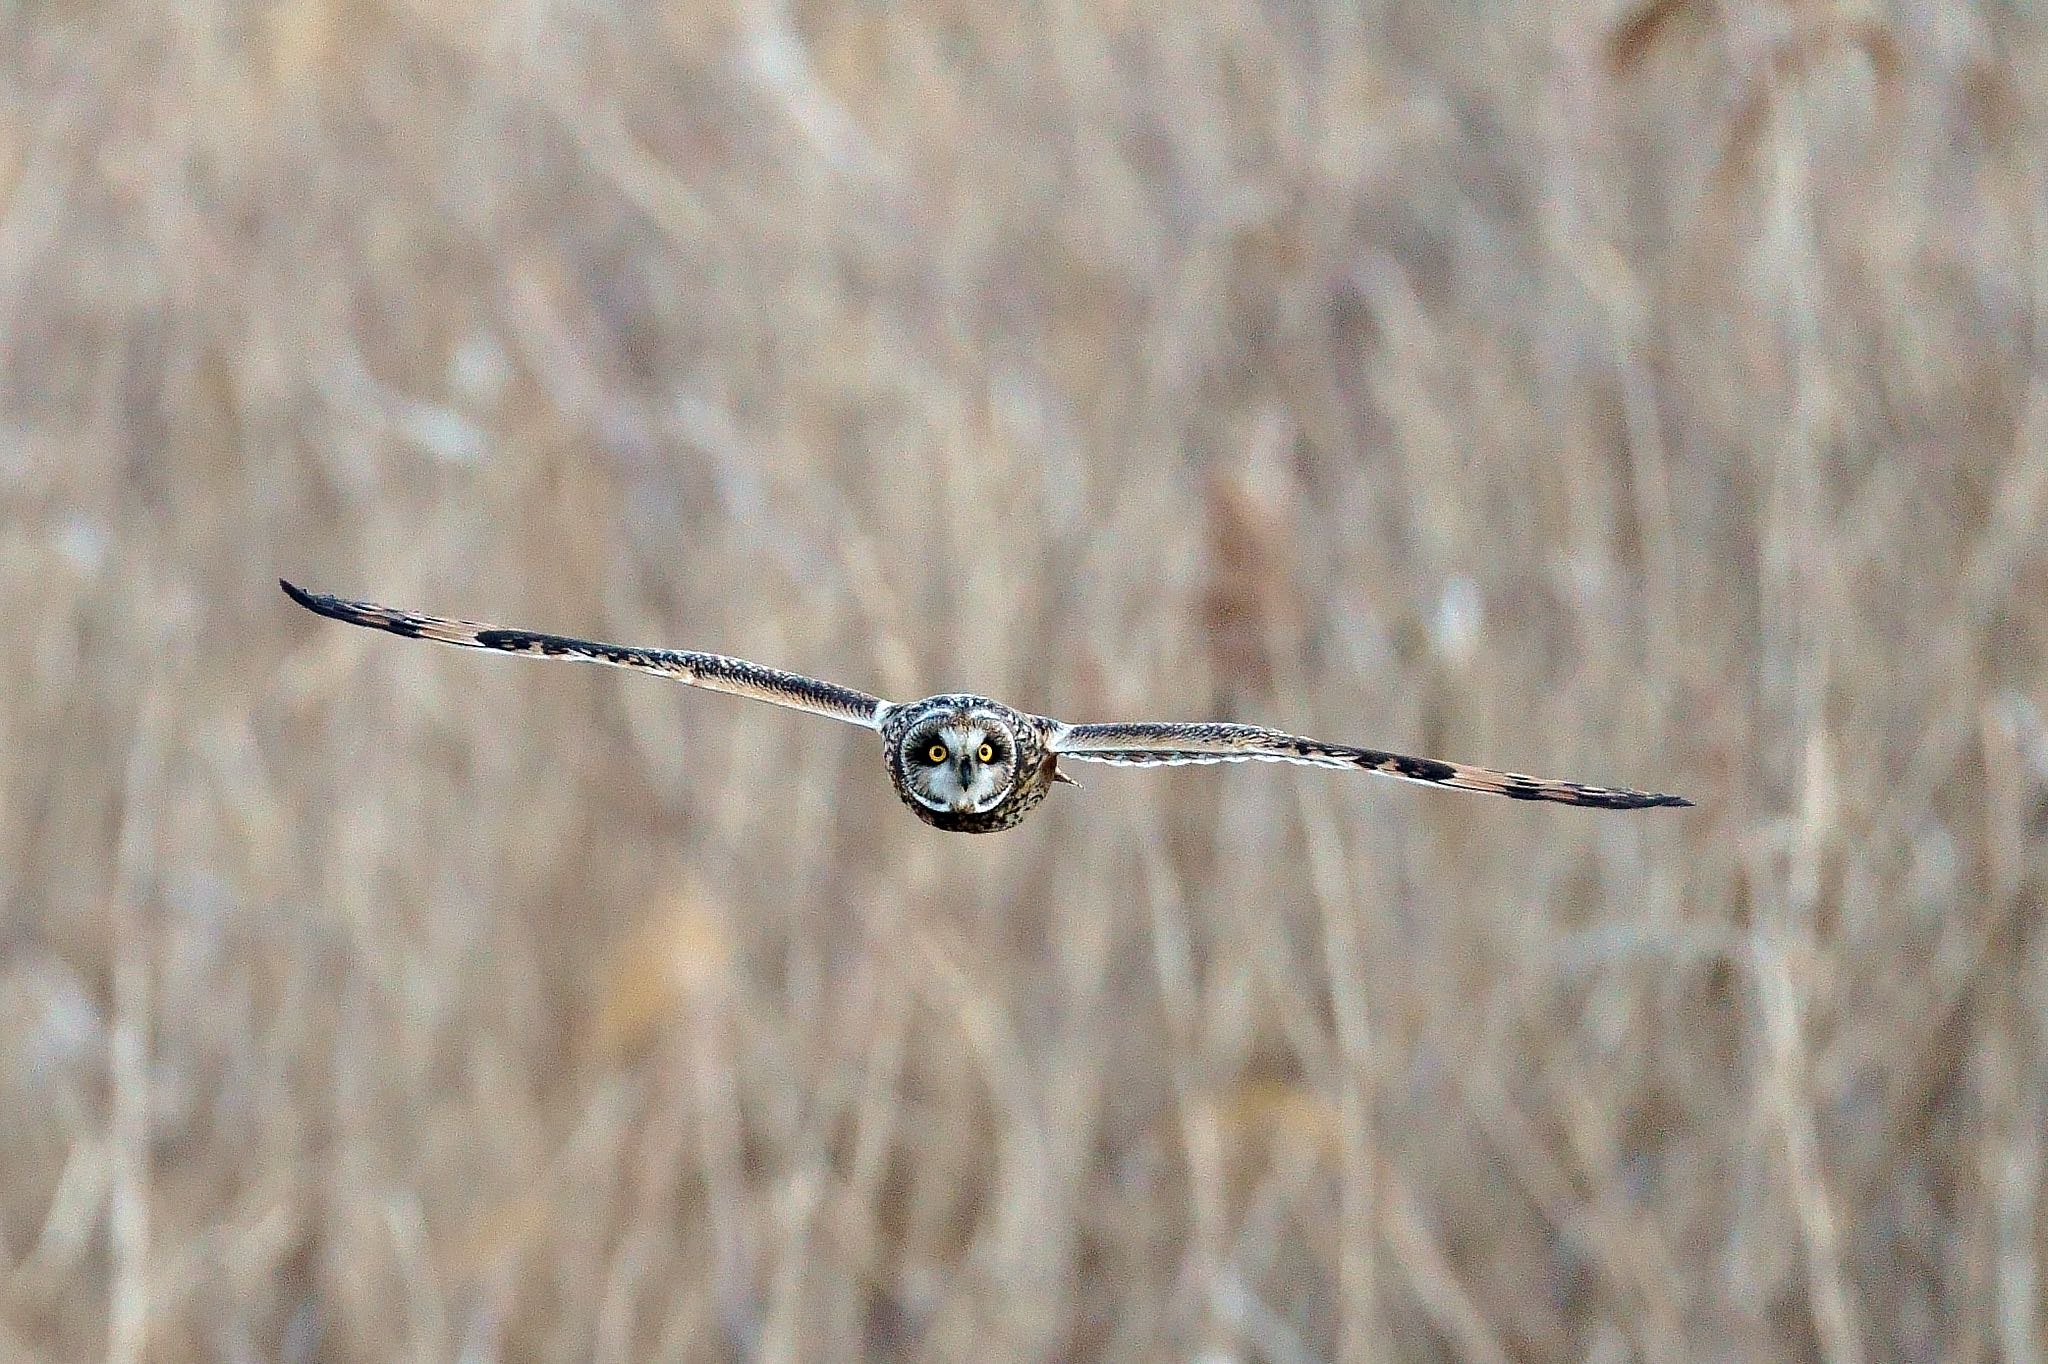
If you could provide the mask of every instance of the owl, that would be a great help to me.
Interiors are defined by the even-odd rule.
[[[826,681],[714,654],[624,646],[429,616],[313,593],[280,580],[284,592],[302,607],[334,620],[466,648],[580,660],[663,675],[703,689],[750,697],[878,731],[888,775],[898,796],[924,823],[948,832],[987,833],[1011,828],[1038,806],[1057,783],[1077,785],[1061,764],[1070,760],[1142,767],[1253,761],[1272,761],[1369,772],[1436,787],[1603,809],[1690,806],[1685,797],[1557,781],[1315,740],[1248,724],[1159,722],[1073,724],[1021,711],[983,696],[954,692],[898,703]]]

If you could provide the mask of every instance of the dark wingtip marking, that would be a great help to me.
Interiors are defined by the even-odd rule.
[[[1627,808],[1632,809],[1649,808],[1692,807],[1695,803],[1685,797],[1669,794],[1634,792],[1615,792],[1607,802],[1613,808]]]
[[[324,617],[364,627],[378,629],[409,638],[424,638],[422,620],[411,615],[366,603],[358,603],[323,594],[306,591],[281,578],[279,584],[291,599],[306,609]]]
[[[335,619],[348,620],[344,604],[339,599],[307,591],[280,577],[279,585],[290,599],[302,607],[317,614]]]

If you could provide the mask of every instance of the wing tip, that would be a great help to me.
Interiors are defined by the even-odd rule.
[[[1624,808],[1693,808],[1696,803],[1690,799],[1679,795],[1666,793],[1631,792]]]
[[[278,584],[288,598],[305,609],[321,614],[329,614],[322,605],[324,598],[294,584],[283,577],[279,577]]]
[[[281,577],[277,581],[286,595],[299,606],[317,615],[350,623],[365,623],[350,610],[352,604],[335,597],[306,590]]]

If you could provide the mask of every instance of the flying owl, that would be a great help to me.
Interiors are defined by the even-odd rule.
[[[1245,724],[1158,722],[1073,724],[1021,711],[977,694],[942,694],[900,704],[822,680],[714,654],[624,646],[424,615],[308,592],[280,579],[284,593],[306,609],[339,621],[466,648],[581,660],[659,674],[702,688],[760,700],[877,730],[890,780],[901,800],[925,823],[946,831],[985,833],[1011,828],[1040,803],[1056,783],[1076,784],[1060,765],[1066,759],[1130,766],[1163,766],[1260,760],[1364,771],[1433,786],[1603,809],[1690,806],[1682,796],[1582,785],[1336,744]]]

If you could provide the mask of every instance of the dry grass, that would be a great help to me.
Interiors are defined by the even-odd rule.
[[[822,1359],[2042,1360],[2048,985],[2048,391],[2043,391],[2048,30],[2014,5],[1527,6],[775,4],[566,7],[291,0],[264,7],[52,0],[13,9],[0,49],[0,1358],[57,1360]],[[276,594],[279,571],[321,587],[521,625],[726,650],[903,695],[961,685],[1074,717],[1233,715],[1480,762],[1689,792],[1698,812],[1628,816],[1521,807],[1310,771],[1096,772],[1015,833],[937,836],[896,806],[860,733],[618,674],[459,654],[315,622]]]

